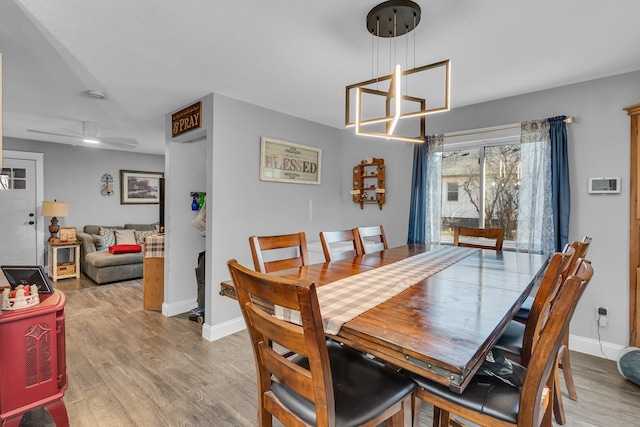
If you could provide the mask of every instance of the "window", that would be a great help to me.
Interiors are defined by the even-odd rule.
[[[0,190],[5,189],[27,189],[26,173],[26,169],[22,168],[3,168],[0,172]]]
[[[441,234],[442,242],[451,242],[453,238],[453,230],[455,226],[494,228],[503,228],[505,232],[505,241],[516,241],[518,210],[518,194],[520,175],[520,143],[495,144],[490,141],[480,141],[473,144],[467,144],[462,148],[448,147],[445,143],[442,155],[442,217]]]
[[[458,200],[458,193],[459,189],[458,182],[447,182],[447,201],[452,202],[457,202]]]

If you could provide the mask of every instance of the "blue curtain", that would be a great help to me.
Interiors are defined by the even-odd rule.
[[[551,148],[551,158],[552,202],[555,242],[556,251],[561,251],[568,242],[570,205],[570,192],[568,158],[567,150],[568,140],[566,126],[565,122],[566,116],[559,116],[548,119],[550,127],[549,133]]]
[[[427,164],[428,144],[426,143],[417,143],[414,145],[413,168],[411,191],[411,199],[408,236],[407,244],[418,243],[424,244],[426,235],[427,199]]]

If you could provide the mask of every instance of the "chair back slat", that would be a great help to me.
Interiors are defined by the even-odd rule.
[[[529,360],[536,342],[549,314],[552,304],[559,290],[567,271],[570,269],[572,260],[575,253],[575,249],[567,244],[563,252],[558,252],[553,254],[550,260],[535,297],[525,326],[521,355],[521,361],[523,366],[527,366]]]
[[[474,248],[489,249],[502,250],[503,242],[504,230],[502,229],[474,228],[457,226],[454,229],[454,246],[470,247]],[[488,240],[493,241],[493,243],[486,241]],[[473,238],[471,239],[464,239],[466,238]]]
[[[309,259],[305,232],[291,234],[270,236],[250,236],[249,241],[255,270],[263,273],[267,273],[292,268],[298,268],[309,264]],[[294,256],[276,260],[266,259],[265,254],[271,251],[285,251],[289,250],[293,253],[295,252]]]
[[[593,275],[593,268],[587,260],[581,260],[581,264],[578,270],[582,275],[573,275],[564,280],[549,314],[548,319],[541,331],[540,336],[528,364],[520,397],[520,407],[518,417],[518,427],[540,426],[542,419],[548,419],[550,425],[552,406],[548,401],[544,404],[543,399],[548,400],[553,394],[555,371],[557,367],[557,355],[573,314],[581,296]]]
[[[326,261],[328,262],[362,255],[357,239],[357,229],[350,229],[352,230],[328,231],[319,232],[319,235]],[[334,245],[338,243],[350,243],[350,247],[345,250],[336,251],[332,250],[332,244]]]
[[[271,390],[272,381],[277,381],[315,404],[317,425],[333,425],[332,417],[335,417],[335,403],[329,358],[315,286],[312,282],[305,280],[294,280],[272,277],[253,271],[242,266],[235,260],[229,260],[228,266],[236,288],[238,299],[252,342],[258,376],[258,397],[261,407],[280,419],[297,420],[296,416],[277,399]],[[300,311],[302,327],[279,319],[264,309],[264,305],[253,303],[257,300]],[[275,343],[297,354],[308,358],[308,370],[275,351],[271,343]]]
[[[358,227],[357,230],[360,253],[365,254],[382,251],[388,249],[388,245],[383,225],[378,225],[380,226]]]

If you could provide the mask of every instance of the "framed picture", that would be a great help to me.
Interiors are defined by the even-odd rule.
[[[53,288],[45,271],[42,266],[1,266],[0,268],[4,274],[8,281],[12,290],[16,288],[19,285],[38,285],[38,293],[53,293]]]
[[[121,204],[158,204],[160,196],[160,180],[163,176],[163,173],[155,172],[120,170],[120,188]]]
[[[260,171],[260,180],[282,182],[306,184],[320,184],[321,180],[321,149],[266,137],[261,137],[261,144]]]
[[[76,228],[74,227],[60,227],[59,232],[59,238],[61,242],[63,242],[72,241],[72,242],[77,240],[76,233]]]

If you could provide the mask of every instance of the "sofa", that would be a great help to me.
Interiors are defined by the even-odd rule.
[[[143,246],[145,236],[157,234],[157,224],[126,224],[122,226],[85,225],[82,232],[77,232],[77,237],[80,242],[80,264],[81,272],[88,276],[99,285],[143,277],[143,252],[123,253],[110,253],[109,248],[115,245],[123,243],[133,243],[129,240],[133,237],[138,245]]]

